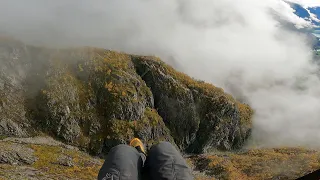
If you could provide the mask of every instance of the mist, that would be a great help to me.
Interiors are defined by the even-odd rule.
[[[318,78],[317,66],[312,63],[312,53],[310,44],[305,36],[280,25],[279,20],[296,20],[287,14],[292,9],[280,0],[267,0],[263,1],[251,0],[164,0],[160,1],[152,0],[96,0],[92,1],[82,0],[27,0],[0,0],[0,34],[12,36],[29,44],[57,47],[84,46],[92,46],[144,55],[154,55],[158,56],[171,65],[197,79],[201,79],[223,88],[240,100],[251,105],[255,111],[252,139],[249,146],[269,147],[284,146],[309,146],[316,147],[320,146],[320,82]]]

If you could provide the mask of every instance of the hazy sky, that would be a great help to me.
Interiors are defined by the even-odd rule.
[[[70,45],[75,46],[90,45],[140,54],[157,55],[170,64],[174,64],[173,59],[179,64],[178,69],[192,76],[212,83],[225,89],[237,97],[244,98],[255,109],[253,138],[261,145],[267,146],[288,145],[306,145],[315,144],[320,145],[320,83],[316,75],[316,66],[310,63],[312,54],[304,36],[281,28],[275,19],[274,12],[286,20],[293,10],[278,0],[160,0],[67,0],[0,0],[0,32],[12,35],[29,43],[63,46]]]

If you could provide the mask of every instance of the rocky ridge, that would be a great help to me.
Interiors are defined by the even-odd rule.
[[[113,146],[127,142],[134,137],[139,137],[149,146],[163,140],[172,142],[184,155],[192,168],[196,179],[294,179],[320,167],[320,158],[319,151],[296,148],[258,149],[246,150],[242,148],[250,134],[252,126],[251,118],[254,112],[249,106],[238,101],[221,89],[210,84],[193,79],[186,75],[175,70],[156,57],[138,56],[96,48],[87,47],[83,48],[51,49],[43,47],[34,47],[6,37],[0,37],[0,179],[95,179],[104,157]]]
[[[13,40],[3,39],[0,43],[1,82],[0,89],[0,135],[5,136],[26,137],[45,133],[68,144],[76,146],[95,155],[105,155],[110,148],[119,143],[125,143],[135,136],[141,138],[150,146],[158,141],[165,140],[176,144],[180,150],[191,153],[202,153],[212,149],[228,150],[240,148],[250,134],[252,109],[248,106],[237,101],[221,89],[209,84],[195,80],[184,74],[180,73],[156,58],[131,55],[96,48],[60,49],[51,49],[29,46]]]

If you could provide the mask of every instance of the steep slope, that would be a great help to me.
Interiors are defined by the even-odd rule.
[[[2,75],[1,95],[0,134],[4,136],[12,136],[25,137],[43,132],[66,143],[79,147],[96,155],[104,155],[115,145],[128,142],[132,137],[136,136],[147,142],[148,147],[159,141],[164,140],[174,143],[183,151],[199,153],[214,149],[228,150],[240,148],[250,133],[252,111],[250,107],[235,100],[221,89],[205,83],[197,81],[175,70],[156,58],[136,56],[95,48],[59,49],[51,49],[29,46],[19,42],[8,39],[1,39],[0,48]]]
[[[247,105],[237,101],[230,95],[225,93],[222,89],[207,83],[195,80],[184,74],[176,71],[157,58],[132,55],[97,48],[51,49],[26,45],[18,41],[1,37],[0,42],[0,179],[95,179],[103,161],[88,154],[104,157],[112,146],[122,143],[127,143],[133,137],[140,137],[149,146],[163,140],[169,141],[176,145],[183,153],[195,153],[186,158],[193,168],[196,179],[294,179],[320,167],[320,158],[319,151],[294,148],[240,150],[251,132],[253,110]]]
[[[249,106],[237,102],[229,95],[225,93],[222,89],[206,83],[194,80],[184,74],[177,72],[173,69],[159,60],[154,60],[149,57],[134,57],[134,61],[137,71],[151,89],[155,99],[155,105],[158,110],[159,114],[163,117],[164,121],[169,128],[176,142],[181,149],[185,149],[187,152],[198,153],[206,152],[211,148],[217,148],[221,150],[228,150],[238,148],[242,145],[250,133],[252,111]]]

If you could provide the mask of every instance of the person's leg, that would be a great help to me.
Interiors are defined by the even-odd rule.
[[[146,157],[143,153],[137,152],[139,151],[135,148],[131,146],[125,145],[119,145],[111,149],[104,163],[99,172],[98,176],[98,180],[120,180],[118,179],[125,180],[139,180],[141,175],[141,171],[143,166],[146,159]]]
[[[153,146],[150,150],[148,154],[146,165],[147,166],[148,176],[153,180],[190,180],[194,179],[191,173],[191,171],[183,157],[181,155],[171,143],[167,142],[162,142],[158,144]]]

